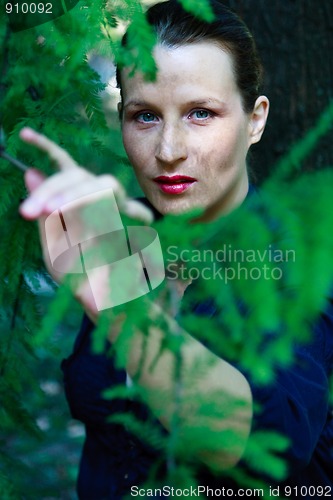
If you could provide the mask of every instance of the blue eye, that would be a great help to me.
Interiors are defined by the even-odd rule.
[[[208,118],[212,115],[208,112],[210,111],[205,110],[201,109],[203,110],[198,110],[194,111],[195,118],[200,119],[198,120],[203,120]]]
[[[137,120],[145,123],[149,123],[154,121],[156,117],[155,116],[153,113],[145,112],[146,113],[141,113],[136,116]]]

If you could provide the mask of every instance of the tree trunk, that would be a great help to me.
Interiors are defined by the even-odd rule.
[[[270,98],[271,106],[267,128],[261,143],[253,148],[252,167],[259,181],[265,178],[274,166],[275,162],[310,128],[314,125],[321,112],[325,109],[332,98],[333,84],[333,0],[278,0],[267,2],[267,0],[229,0],[228,5],[242,17],[254,35],[265,70],[265,94]],[[321,140],[313,154],[307,159],[302,167],[303,170],[312,170],[327,166],[333,166],[333,146],[332,135],[329,134]]]

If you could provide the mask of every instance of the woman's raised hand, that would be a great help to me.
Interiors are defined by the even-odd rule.
[[[64,246],[64,220],[62,213],[70,222],[70,233],[66,232],[72,241],[85,242],[85,251],[95,256],[100,250],[98,240],[90,235],[96,230],[90,224],[102,224],[110,219],[113,213],[118,229],[122,227],[119,212],[123,213],[130,217],[150,224],[153,219],[153,214],[149,209],[139,202],[128,198],[123,187],[115,177],[109,174],[97,176],[77,164],[66,151],[43,135],[29,128],[23,128],[20,133],[21,139],[45,152],[54,163],[58,171],[53,175],[47,178],[38,170],[31,168],[25,173],[25,182],[30,194],[20,207],[20,212],[23,217],[29,220],[38,219],[44,260],[48,270],[56,281],[60,282],[67,273],[71,273],[80,258],[77,251],[67,252],[66,257],[62,262],[61,273],[54,265],[52,256],[61,254]],[[90,287],[84,274],[78,274],[72,281],[72,289],[74,294],[92,316],[96,316],[96,297],[92,297]],[[96,269],[100,292],[107,294],[107,277],[104,272]],[[98,214],[92,222],[84,215],[100,202],[102,209],[94,213]],[[108,199],[108,204],[103,208],[104,201]],[[117,240],[113,236],[112,243]],[[74,250],[78,245],[72,245]],[[97,234],[103,235],[103,231]]]
[[[153,218],[152,212],[140,202],[127,198],[124,188],[114,176],[108,174],[96,176],[77,164],[65,150],[43,135],[29,128],[23,128],[20,133],[21,139],[45,152],[54,163],[59,171],[47,179],[38,170],[30,169],[26,172],[25,181],[30,195],[20,207],[20,212],[23,217],[30,220],[38,218],[42,215],[48,215],[65,204],[79,199],[89,194],[95,193],[109,188],[113,190],[120,211],[131,217],[142,221],[148,224],[152,222]]]

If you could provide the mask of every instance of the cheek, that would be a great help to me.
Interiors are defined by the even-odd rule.
[[[220,155],[221,163],[226,167],[242,167],[246,157],[248,149],[247,138],[242,129],[238,128],[234,129],[230,129],[224,136],[223,139],[217,142],[217,155]]]
[[[197,164],[201,174],[203,181],[210,185],[212,190],[216,189],[220,189],[220,185],[230,180],[245,168],[247,148],[242,135],[236,134],[228,134],[224,133],[216,136],[213,145],[210,141],[208,148],[208,140],[203,148],[197,152]]]
[[[132,148],[133,141],[131,139],[131,134],[126,126],[123,126],[122,131],[122,138],[123,144],[127,154],[130,155]]]
[[[145,164],[147,150],[144,146],[143,141],[138,139],[136,135],[125,129],[123,129],[123,141],[124,147],[130,161],[135,169],[137,166],[141,166]]]
[[[199,167],[203,171],[205,176],[209,179],[216,178],[218,181],[219,176],[225,172],[231,169],[235,162],[235,148],[233,147],[225,141],[220,139],[219,141],[217,140],[212,148],[207,148],[203,151],[201,150],[197,155],[197,163]]]

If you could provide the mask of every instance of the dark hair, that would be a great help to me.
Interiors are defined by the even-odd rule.
[[[260,94],[263,72],[253,37],[248,28],[241,19],[218,0],[208,0],[215,15],[213,22],[206,22],[185,11],[177,0],[170,0],[152,6],[147,11],[147,18],[149,23],[155,30],[159,43],[170,48],[207,40],[217,42],[232,55],[234,73],[236,82],[242,97],[244,111],[248,113],[252,111],[256,100]],[[120,69],[117,67],[117,79],[118,85],[121,89]],[[126,33],[123,39],[123,45],[126,45]]]

